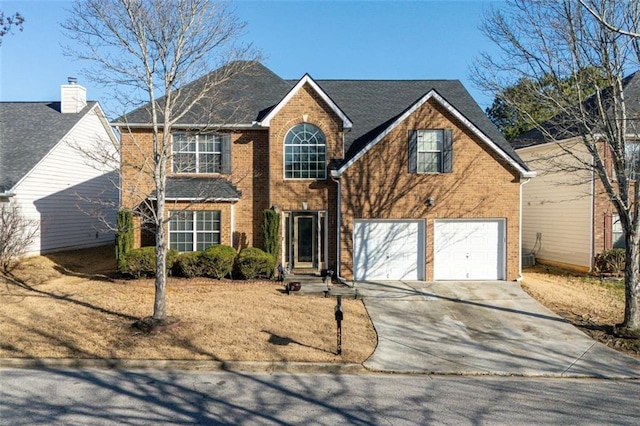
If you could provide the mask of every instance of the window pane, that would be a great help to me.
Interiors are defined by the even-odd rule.
[[[440,171],[440,153],[418,153],[418,161],[417,168],[419,173],[436,173]]]
[[[285,137],[284,169],[286,178],[319,179],[324,179],[326,174],[325,156],[326,148],[326,140],[324,135],[320,129],[313,125],[304,123],[292,127]]]

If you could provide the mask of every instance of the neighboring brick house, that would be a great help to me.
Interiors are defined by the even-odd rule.
[[[595,256],[605,250],[617,247],[624,247],[624,236],[616,210],[599,178],[590,170],[586,170],[582,164],[592,164],[593,158],[575,130],[565,124],[556,127],[549,121],[547,131],[556,139],[552,142],[536,129],[526,132],[510,142],[527,164],[538,172],[537,178],[523,187],[523,230],[523,252],[534,254],[538,263],[590,273],[593,267]],[[624,92],[629,116],[639,113],[638,108],[640,97],[640,76],[636,73],[624,80]],[[611,155],[601,145],[600,150],[606,166],[612,176]],[[638,150],[631,150],[629,154],[638,158]]]
[[[38,227],[33,241],[26,249],[26,254],[42,254],[56,251],[76,249],[113,243],[118,201],[117,171],[114,164],[102,161],[96,147],[106,153],[115,153],[117,140],[99,104],[86,99],[86,89],[70,78],[69,83],[61,86],[61,101],[31,102],[0,102],[0,207],[18,208],[23,216]]]
[[[349,80],[313,80],[308,74],[296,81],[284,80],[257,62],[246,71],[228,80],[218,91],[218,95],[234,101],[234,107],[199,107],[198,117],[206,109],[208,120],[205,124],[188,115],[173,128],[173,154],[167,192],[167,210],[173,212],[169,228],[169,246],[185,252],[218,243],[240,248],[263,245],[261,227],[264,209],[274,208],[282,214],[282,239],[281,262],[296,271],[334,270],[345,279],[465,280],[470,279],[516,280],[520,274],[520,193],[522,183],[534,175],[497,131],[458,80],[391,81]],[[122,203],[125,208],[137,208],[143,199],[154,197],[152,182],[130,165],[143,161],[132,154],[149,150],[151,137],[148,115],[144,107],[124,116],[115,123],[121,130],[123,164]],[[136,237],[136,245],[153,243],[141,230]]]

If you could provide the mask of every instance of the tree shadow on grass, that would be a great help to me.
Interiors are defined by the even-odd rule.
[[[261,332],[269,334],[269,338],[268,342],[273,345],[280,346],[286,346],[290,344],[294,344],[316,350],[328,353],[333,355],[334,353],[325,349],[320,348],[297,341],[286,336],[282,336],[274,333],[267,330],[261,330]]]

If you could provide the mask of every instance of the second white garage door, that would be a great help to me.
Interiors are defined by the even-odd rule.
[[[434,227],[434,280],[503,280],[505,276],[505,223],[503,219],[496,219],[486,220],[436,220]]]
[[[423,220],[372,220],[356,219],[354,223],[354,280],[424,280],[424,245],[425,230]]]

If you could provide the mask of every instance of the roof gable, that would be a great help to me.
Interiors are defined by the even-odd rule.
[[[0,193],[9,191],[19,182],[58,144],[97,103],[91,101],[78,113],[60,113],[60,102],[0,102]]]
[[[534,176],[522,162],[516,161],[517,155],[514,158],[506,152],[502,147],[497,144],[436,91],[432,89],[393,120],[389,121],[387,125],[382,127],[376,136],[352,156],[346,159],[337,170],[337,174],[342,174],[346,169],[358,160],[418,109],[428,101],[432,99],[436,101],[478,137],[496,153],[506,161],[523,176],[528,177]]]
[[[305,74],[289,92],[285,95],[283,99],[274,106],[262,120],[260,124],[265,127],[268,127],[272,118],[282,109],[305,84],[308,84],[329,106],[343,122],[343,128],[351,128],[353,124],[346,114],[320,86],[311,78],[309,74]]]

